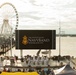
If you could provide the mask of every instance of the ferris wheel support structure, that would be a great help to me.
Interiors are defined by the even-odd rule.
[[[14,15],[16,18],[16,23],[15,21],[16,27],[15,25],[15,30],[17,30],[19,22],[18,12],[17,11],[14,5],[8,2],[4,3],[0,6],[0,9],[4,8],[3,7],[8,5],[13,8],[13,9],[15,13],[15,15]],[[7,18],[8,19],[4,18],[3,19],[3,24],[1,28],[1,33],[3,36],[2,31],[4,27],[4,25],[9,25],[10,27],[9,26],[10,30],[10,39],[11,41],[10,40],[11,44],[10,49],[11,47],[10,52],[10,56],[12,56],[12,28],[9,24],[8,21],[9,23],[9,19]],[[8,14],[10,14],[9,12]],[[6,12],[7,12],[7,11],[6,10]]]

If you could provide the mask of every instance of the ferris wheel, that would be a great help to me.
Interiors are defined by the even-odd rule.
[[[7,3],[3,3],[0,7],[0,34],[3,35],[7,36],[8,35],[12,34],[18,27],[19,20],[18,13],[14,5],[10,3],[6,2]]]

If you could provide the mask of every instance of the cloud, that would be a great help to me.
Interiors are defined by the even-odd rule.
[[[36,29],[34,28],[39,29],[37,28],[42,29],[54,29],[58,30],[59,26],[59,22],[61,22],[62,28],[65,32],[68,28],[69,32],[71,28],[71,30],[76,29],[76,25],[75,27],[76,21],[75,23],[76,19],[76,7],[75,9],[76,5],[75,0],[15,0],[17,1],[11,0],[2,0],[0,4],[8,1],[9,2],[13,4],[16,8],[18,12],[19,16],[19,26],[20,30],[21,28],[30,29],[28,28],[34,29],[32,28]]]

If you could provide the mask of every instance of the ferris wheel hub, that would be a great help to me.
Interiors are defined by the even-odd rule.
[[[3,19],[3,23],[8,23],[10,21],[7,19]]]

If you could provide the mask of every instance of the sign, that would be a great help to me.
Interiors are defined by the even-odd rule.
[[[16,30],[16,49],[55,49],[56,47],[56,31],[54,30]]]

